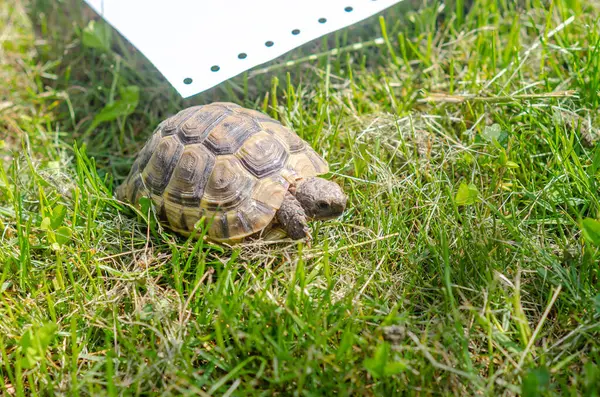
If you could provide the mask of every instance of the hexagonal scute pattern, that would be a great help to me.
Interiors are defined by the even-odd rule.
[[[161,134],[157,131],[150,137],[138,155],[132,167],[132,171],[135,166],[137,166],[138,170],[141,171],[146,167],[151,157],[159,143],[161,139]]]
[[[234,103],[228,102],[214,102],[207,105],[204,105],[204,107],[219,107],[224,108],[231,111],[234,111],[238,109],[244,109],[239,105]]]
[[[260,178],[280,170],[287,161],[288,153],[286,149],[280,141],[270,134],[264,131],[260,131],[247,139],[236,153],[236,155],[251,173]]]
[[[166,220],[171,228],[185,235],[189,235],[190,232],[194,230],[194,227],[202,215],[200,208],[194,208],[171,203],[171,204],[164,206]]]
[[[263,229],[269,225],[275,215],[275,210],[255,200],[250,199],[243,202],[238,208],[222,213],[214,213],[213,217],[208,219],[210,226],[208,232],[214,240],[236,240],[253,234]]]
[[[177,163],[183,152],[184,147],[175,136],[168,136],[161,139],[150,159],[147,165],[142,172],[142,177],[145,185],[153,194],[161,195],[169,182],[172,174]]]
[[[141,174],[137,173],[131,176],[126,180],[126,182],[117,188],[117,198],[120,200],[126,200],[133,204],[137,204],[140,198],[141,198],[145,191],[144,186],[142,179]]]
[[[278,121],[263,113],[252,109],[249,109],[240,107],[234,109],[236,113],[243,115],[245,115],[253,118],[258,121],[262,124],[262,122],[270,122],[277,125],[281,125]]]
[[[164,199],[171,203],[195,208],[199,211],[201,199],[215,163],[215,157],[207,148],[200,144],[186,145],[164,192]]]
[[[168,118],[159,125],[161,132],[162,136],[166,136],[173,135],[176,131],[178,126],[194,113],[201,109],[201,106],[195,106],[182,110],[175,115]]]
[[[271,122],[262,122],[261,124],[264,130],[273,135],[286,145],[290,153],[295,153],[303,150],[306,144],[299,136],[282,125],[273,121]]]
[[[161,139],[161,134],[158,128],[147,141],[137,156],[132,166],[129,174],[125,182],[118,187],[116,191],[118,200],[127,200],[133,204],[137,204],[138,200],[145,193],[144,182],[143,184],[141,173],[148,163],[152,155]]]
[[[202,208],[212,211],[227,211],[238,206],[251,195],[253,188],[256,183],[256,178],[246,170],[235,156],[218,156],[212,172],[205,189],[201,202]]]
[[[326,173],[329,171],[328,164],[311,148],[307,146],[304,151],[292,154],[289,159],[288,164],[296,173],[305,178],[312,177]]]
[[[184,144],[200,143],[205,140],[208,135],[212,130],[218,124],[231,113],[231,111],[221,106],[208,105],[201,107],[196,111],[179,126],[178,135]]]
[[[261,179],[255,187],[253,193],[252,198],[257,201],[275,210],[279,209],[289,188],[290,184],[285,178],[278,173]]]
[[[325,174],[329,172],[329,168],[328,164],[315,150],[308,146],[305,148],[305,153],[309,158],[313,164],[318,175]]]
[[[154,194],[150,194],[150,197],[153,202],[157,216],[160,222],[161,222],[168,225],[169,224],[167,214],[165,203],[163,197],[159,195]]]
[[[234,114],[230,114],[213,127],[207,138],[203,143],[210,148],[213,153],[218,154],[233,154],[240,148],[248,136],[260,131],[260,126],[251,118]]]

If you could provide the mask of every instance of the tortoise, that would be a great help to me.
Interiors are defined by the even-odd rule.
[[[241,241],[248,237],[287,236],[295,240],[311,239],[307,221],[335,218],[343,213],[347,199],[340,185],[317,176],[329,172],[328,163],[294,132],[266,114],[231,103],[217,102],[206,105],[189,107],[160,123],[139,153],[126,180],[116,190],[117,199],[139,206],[140,197],[149,197],[155,206],[161,225],[188,237],[202,217],[206,221],[208,238],[217,242],[233,243]]]

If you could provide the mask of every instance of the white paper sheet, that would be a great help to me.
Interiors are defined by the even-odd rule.
[[[122,34],[148,58],[184,98],[196,94],[214,86],[253,67],[273,59],[298,46],[323,35],[355,23],[377,13],[402,0],[169,0],[84,0],[97,12]]]

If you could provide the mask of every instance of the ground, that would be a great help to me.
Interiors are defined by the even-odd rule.
[[[312,395],[597,395],[600,382],[600,303],[598,266],[600,259],[600,147],[597,142],[600,77],[600,2],[577,0],[405,1],[382,15],[301,48],[193,98],[182,100],[151,65],[115,32],[111,32],[76,0],[10,0],[0,2],[0,386],[3,395]],[[226,100],[268,113],[296,131],[330,162],[331,174],[349,196],[348,209],[340,219],[312,224],[313,245],[252,243],[231,248],[178,236],[157,225],[151,209],[136,212],[113,197],[113,190],[125,177],[137,151],[161,120],[186,106]]]

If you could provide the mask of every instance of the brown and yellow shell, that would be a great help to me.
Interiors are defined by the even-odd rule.
[[[208,225],[208,237],[217,241],[236,241],[261,231],[271,224],[288,188],[299,180],[328,172],[328,165],[310,146],[293,132],[265,114],[230,103],[213,103],[208,105],[187,108],[162,122],[139,153],[126,180],[117,190],[117,198],[138,205],[140,197],[150,197],[154,203],[162,223],[167,227],[186,236],[192,232],[197,222],[203,217]]]

